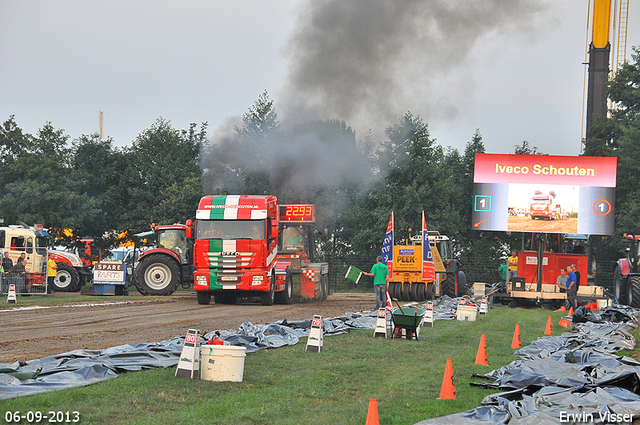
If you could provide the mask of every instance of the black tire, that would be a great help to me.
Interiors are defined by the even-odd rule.
[[[391,298],[395,298],[395,288],[398,284],[394,282],[390,282],[388,286],[388,289],[389,295]]]
[[[177,262],[172,258],[163,254],[152,254],[142,258],[136,271],[136,287],[141,294],[146,295],[171,295],[177,288],[181,279],[180,268]]]
[[[640,276],[631,276],[628,280],[628,292],[627,290],[628,303],[631,307],[636,308],[640,307]]]
[[[426,299],[429,300],[435,300],[435,287],[434,283],[428,283],[426,286]]]
[[[420,284],[418,283],[413,282],[411,285],[410,292],[410,297],[411,301],[419,301],[418,289]]]
[[[79,288],[80,277],[77,271],[74,267],[64,264],[58,264],[57,267],[57,273],[53,285],[53,290],[61,292],[76,292]]]
[[[458,290],[457,292],[458,296],[462,296],[467,295],[467,281],[465,273],[459,269],[458,274]]]
[[[202,305],[206,305],[210,304],[211,298],[211,292],[205,291],[196,291],[198,304]]]
[[[321,299],[322,301],[326,300],[329,294],[329,275],[327,274],[323,274],[320,279],[321,291]]]
[[[614,272],[614,297],[615,301],[619,304],[625,304],[627,301],[627,292],[625,287],[626,279],[623,277],[619,266],[617,266]]]
[[[410,283],[406,282],[404,282],[402,286],[402,291],[401,300],[404,301],[410,301]]]
[[[456,298],[455,289],[455,283],[454,276],[451,274],[447,273],[446,279],[445,280],[441,282],[441,295],[446,295],[452,298]]]
[[[291,274],[287,270],[287,274],[285,280],[285,287],[283,291],[275,293],[275,301],[279,304],[291,304],[293,300],[293,287],[292,278]]]
[[[270,290],[266,292],[264,292],[261,296],[261,304],[266,306],[270,306],[274,304],[275,298],[275,276],[273,273],[270,280]]]
[[[421,302],[427,299],[426,291],[426,284],[424,283],[418,283],[417,286],[417,301]]]

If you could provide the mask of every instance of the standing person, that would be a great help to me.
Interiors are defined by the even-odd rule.
[[[576,275],[573,269],[573,266],[568,266],[567,269],[568,275],[566,283],[567,291],[567,298],[569,302],[570,306],[574,308],[574,312],[577,308],[577,298],[576,300],[577,292],[577,286]]]
[[[364,272],[363,273],[369,276],[374,276],[374,290],[376,297],[376,310],[377,310],[386,306],[386,297],[388,278],[388,274],[389,274],[387,266],[382,262],[383,260],[382,256],[378,256],[376,260],[377,262],[373,266],[370,273]]]
[[[54,282],[57,272],[57,265],[55,261],[52,257],[49,257],[47,264],[47,294],[52,294],[54,293],[53,288]]]
[[[506,281],[507,273],[507,267],[506,263],[502,263],[498,269],[499,274],[500,273],[501,278],[501,282],[504,283]]]
[[[579,272],[576,264],[572,264],[572,269],[576,275],[576,287],[578,287],[582,285],[580,272]],[[586,286],[586,283],[585,284]]]
[[[557,281],[556,283],[559,288],[561,293],[566,293],[566,289],[567,273],[565,268],[561,268],[560,271],[561,274],[557,277]]]
[[[518,258],[517,251],[513,250],[512,249],[512,254],[508,259],[508,282],[509,280],[510,282],[513,277],[518,277]]]
[[[14,266],[13,262],[9,256],[9,252],[5,252],[4,256],[2,259],[2,265],[6,273],[7,272],[8,274],[9,270]]]

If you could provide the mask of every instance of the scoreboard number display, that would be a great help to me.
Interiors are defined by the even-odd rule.
[[[306,204],[298,204],[294,205],[279,205],[279,222],[315,222],[315,210],[314,205]]]

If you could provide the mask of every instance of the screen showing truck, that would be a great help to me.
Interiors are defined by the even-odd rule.
[[[489,154],[476,154],[475,158],[472,227],[477,230],[560,233],[575,233],[609,235],[613,234],[617,158],[609,157]]]

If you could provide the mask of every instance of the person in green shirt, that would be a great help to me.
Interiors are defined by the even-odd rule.
[[[377,262],[373,266],[370,273],[364,272],[364,274],[374,277],[374,281],[373,285],[376,298],[376,310],[377,310],[386,306],[386,296],[388,280],[388,274],[389,274],[387,266],[382,262],[383,260],[382,256],[378,256],[376,260]]]
[[[505,282],[506,280],[507,270],[507,266],[504,262],[503,264],[501,264],[498,270],[501,276],[501,282]]]

